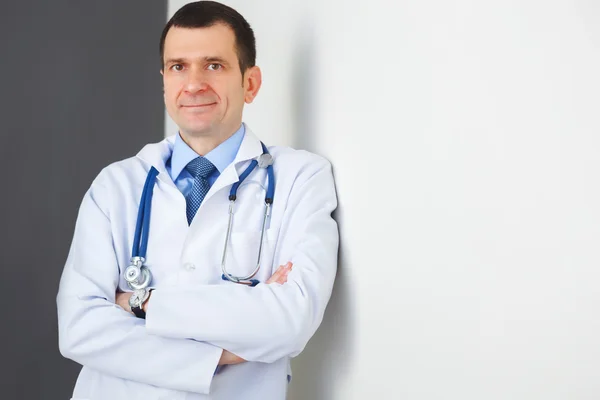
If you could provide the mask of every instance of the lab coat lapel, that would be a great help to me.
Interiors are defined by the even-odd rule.
[[[204,199],[203,203],[207,202],[215,193],[228,186],[233,184],[239,180],[239,174],[238,169],[243,170],[249,160],[256,158],[262,154],[262,147],[260,141],[249,128],[245,124],[245,135],[234,161],[228,166],[224,170],[217,179]]]
[[[166,138],[162,141],[158,143],[146,145],[136,156],[147,164],[147,170],[149,171],[151,166],[153,166],[158,170],[159,174],[157,177],[160,181],[175,188],[177,188],[170,176],[166,169],[166,164],[172,153],[175,140],[175,134]]]
[[[239,180],[239,174],[243,168],[245,168],[249,160],[256,158],[262,154],[262,149],[261,142],[250,129],[246,124],[245,127],[245,134],[237,154],[234,160],[220,175],[210,189],[203,201],[203,205],[216,193],[228,186],[233,184]],[[153,166],[159,171],[158,179],[162,182],[174,188],[177,188],[166,169],[166,163],[171,156],[175,140],[175,136],[173,135],[158,143],[146,145],[138,154],[137,157],[144,161],[149,172],[151,166]]]

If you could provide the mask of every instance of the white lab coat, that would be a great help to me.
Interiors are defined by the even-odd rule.
[[[202,400],[284,399],[291,374],[290,359],[300,353],[319,325],[331,293],[337,267],[338,229],[331,215],[337,204],[331,167],[325,159],[310,153],[281,147],[268,148],[274,159],[276,187],[271,220],[267,232],[258,279],[264,281],[282,264],[291,261],[294,265],[286,284],[260,284],[254,288],[222,281],[220,263],[227,225],[230,188],[251,160],[262,154],[260,141],[246,126],[246,134],[234,162],[225,169],[210,189],[190,226],[186,219],[186,201],[166,171],[165,164],[172,152],[174,137],[144,147],[137,156],[113,164],[102,170],[83,199],[57,297],[60,352],[83,366],[72,396],[78,400]],[[153,274],[153,292],[145,321],[134,317],[115,304],[115,290],[129,291],[121,273],[129,264],[140,197],[147,174],[152,165],[160,171],[153,192],[147,263]],[[256,262],[267,181],[266,170],[257,168],[239,187],[227,269],[234,275],[248,274]],[[224,367],[215,374],[223,348],[245,359],[246,363]]]

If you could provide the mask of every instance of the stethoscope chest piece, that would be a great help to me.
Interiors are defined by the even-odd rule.
[[[153,166],[149,172],[143,189],[139,207],[132,252],[131,263],[124,271],[123,276],[130,289],[135,290],[140,290],[148,288],[152,279],[152,275],[148,267],[144,265],[148,243],[148,239],[150,222],[150,214],[153,190],[158,172]]]
[[[152,279],[151,273],[148,267],[141,264],[145,261],[143,257],[132,257],[132,264],[125,269],[124,278],[131,289],[134,290],[146,289],[149,285]]]

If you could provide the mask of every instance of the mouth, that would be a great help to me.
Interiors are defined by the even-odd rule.
[[[180,105],[180,108],[189,109],[200,109],[210,107],[216,104],[217,103],[209,103],[207,104],[198,104]]]

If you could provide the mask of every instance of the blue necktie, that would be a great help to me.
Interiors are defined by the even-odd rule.
[[[210,185],[206,177],[210,176],[217,168],[206,158],[199,156],[188,163],[185,168],[194,178],[194,182],[191,190],[185,199],[187,204],[186,211],[188,224],[190,224],[194,217],[204,198],[210,189]]]

